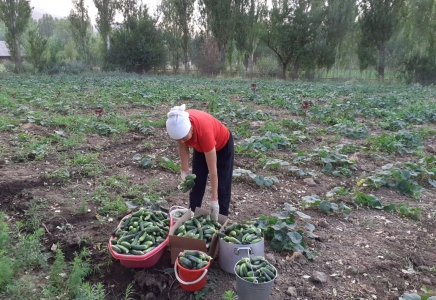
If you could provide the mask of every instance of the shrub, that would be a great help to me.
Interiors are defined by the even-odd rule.
[[[166,61],[166,54],[162,33],[156,29],[152,20],[147,16],[138,20],[134,18],[130,18],[121,28],[114,31],[111,40],[111,47],[107,55],[107,66],[111,66],[115,65],[128,72],[133,72],[140,73],[147,72],[154,69],[164,68]]]
[[[254,72],[260,73],[262,76],[279,77],[281,76],[281,70],[276,59],[272,57],[268,56],[266,57],[262,57],[258,59],[256,64],[254,67]]]

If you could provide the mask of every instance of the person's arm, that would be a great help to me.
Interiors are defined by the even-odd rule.
[[[189,146],[184,143],[185,142],[179,141],[178,142],[179,145],[178,145],[181,162],[182,171],[189,171]]]
[[[211,151],[207,152],[205,152],[205,157],[209,172],[210,180],[211,181],[212,197],[213,200],[218,200],[218,182],[217,167],[217,163],[216,148],[214,147]]]

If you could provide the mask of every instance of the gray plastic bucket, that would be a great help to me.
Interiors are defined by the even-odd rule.
[[[235,270],[234,271],[236,275],[236,289],[239,300],[266,300],[268,299],[275,279],[278,275],[277,271],[274,266],[271,265],[275,270],[276,275],[271,281],[263,283],[256,283],[247,281],[243,279],[237,274]],[[235,268],[236,270],[236,264]]]
[[[255,244],[238,245],[236,244],[230,243],[220,238],[219,241],[219,262],[221,269],[228,273],[235,274],[235,266],[238,261],[245,257],[249,257],[249,255],[258,256],[264,256],[264,238],[259,242]]]

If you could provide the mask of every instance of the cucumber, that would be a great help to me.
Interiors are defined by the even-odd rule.
[[[120,242],[119,245],[126,247],[127,249],[131,249],[131,244],[127,242],[123,241],[124,242]]]
[[[206,261],[202,261],[201,263],[197,264],[196,269],[201,269],[207,266],[208,264],[208,262]]]
[[[111,248],[112,249],[116,252],[120,254],[123,254],[123,251],[116,245],[112,245]]]
[[[262,239],[261,238],[257,238],[253,240],[249,243],[251,244],[255,244],[262,241]]]
[[[272,279],[273,278],[276,276],[268,269],[264,267],[262,268],[260,268],[260,270],[265,276],[268,275],[268,277]]]
[[[122,252],[126,254],[129,253],[129,249],[128,249],[122,245],[117,245],[117,246]]]
[[[150,252],[156,248],[157,247],[153,246],[149,248],[142,252],[144,252],[144,254],[145,254]]]
[[[200,258],[201,253],[197,251],[195,251],[185,250],[184,255],[188,255],[193,256],[198,258],[199,256]]]
[[[188,259],[184,257],[179,257],[179,263],[184,267],[188,269],[191,269],[192,268],[192,264],[191,260]]]
[[[116,240],[118,239],[112,239],[111,242],[112,245],[116,245],[118,241]]]
[[[185,193],[189,191],[192,187],[190,186],[186,187],[185,187],[180,191],[183,193]]]
[[[195,180],[196,178],[196,174],[192,174],[188,175],[185,179],[186,181],[191,180]]]
[[[242,277],[243,279],[250,282],[254,282],[255,278],[253,277]]]
[[[195,262],[196,264],[200,264],[202,261],[203,260],[199,258],[194,256],[188,255],[183,256],[187,258],[190,260],[192,261],[190,262]]]
[[[132,240],[136,237],[136,234],[127,234],[129,235],[125,235],[123,236],[118,239],[118,243]]]
[[[147,227],[149,228],[145,228],[145,230],[147,233],[151,233],[156,232],[160,230],[158,227]]]
[[[142,251],[138,250],[131,250],[131,253],[135,255],[143,255],[144,253]]]

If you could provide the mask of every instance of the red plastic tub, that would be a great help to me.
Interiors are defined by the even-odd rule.
[[[169,241],[169,234],[166,239],[157,247],[148,253],[141,255],[130,255],[120,254],[115,251],[111,248],[112,245],[110,240],[115,238],[115,236],[111,236],[109,240],[109,249],[113,257],[120,260],[121,265],[131,268],[148,268],[154,266],[158,262],[162,255],[165,247]],[[122,218],[118,226],[118,228],[123,220],[132,215],[130,214]],[[172,225],[170,220],[170,224],[169,226],[171,230]],[[164,212],[161,213],[165,214]]]
[[[179,282],[180,286],[185,290],[190,292],[194,292],[200,290],[205,286],[206,282],[208,269],[210,265],[211,260],[204,268],[196,270],[192,270],[184,268],[179,262],[179,258],[177,258],[174,268],[176,277]],[[201,251],[197,251],[203,253],[207,255],[208,254]],[[193,251],[195,250],[190,250]]]

